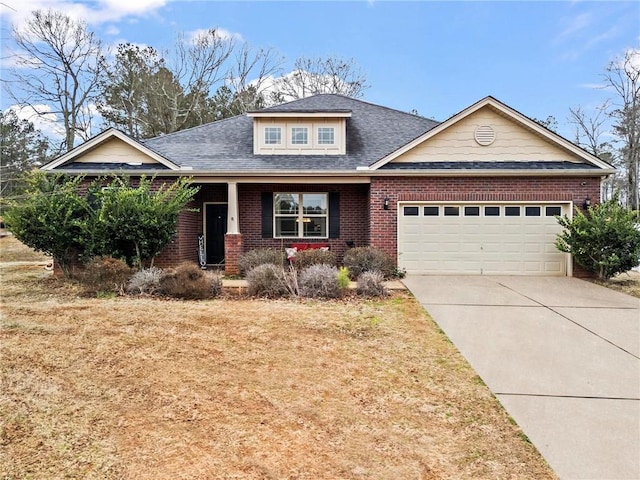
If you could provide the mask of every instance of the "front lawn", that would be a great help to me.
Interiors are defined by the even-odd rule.
[[[41,265],[0,264],[2,295],[0,323],[0,478],[273,479],[355,479],[554,478],[553,473],[478,377],[414,299],[403,293],[381,301],[350,300],[326,302],[225,299],[191,302],[138,298],[91,299],[78,297],[74,287],[45,273]]]

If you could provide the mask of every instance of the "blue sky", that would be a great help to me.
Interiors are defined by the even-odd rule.
[[[572,139],[572,129],[567,122],[569,108],[580,105],[589,110],[607,98],[611,93],[594,87],[601,83],[603,70],[609,62],[629,49],[640,49],[640,2],[553,1],[545,2],[423,2],[369,1],[351,2],[333,1],[239,2],[148,0],[105,0],[77,3],[72,0],[0,0],[3,59],[11,45],[8,28],[10,22],[20,22],[31,8],[56,8],[87,20],[90,27],[110,46],[124,41],[149,45],[157,48],[170,47],[177,33],[210,28],[221,28],[254,47],[271,47],[291,62],[298,56],[353,58],[365,74],[371,87],[365,92],[364,100],[407,111],[416,110],[422,115],[443,120],[487,95],[492,95],[528,116],[542,118],[552,115],[558,120],[560,133]],[[3,94],[2,109],[9,107],[8,100]]]

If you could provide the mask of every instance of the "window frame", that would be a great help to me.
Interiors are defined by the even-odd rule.
[[[273,198],[272,220],[273,224],[273,238],[280,239],[326,239],[330,238],[329,208],[330,202],[330,197],[328,192],[289,192],[279,191],[272,194]],[[317,214],[304,213],[304,195],[322,195],[326,206],[325,213]],[[284,213],[277,213],[277,206],[276,197],[279,195],[290,195],[297,198],[298,210],[296,214]],[[305,218],[311,218],[320,219],[324,218],[324,235],[305,235],[305,231],[304,226],[305,222]],[[297,235],[278,235],[278,227],[277,218],[295,218]]]
[[[289,141],[291,146],[297,148],[308,147],[311,145],[309,141],[309,132],[310,128],[306,125],[292,125],[289,130],[290,130]],[[296,142],[296,134],[301,134],[304,133],[304,142]]]
[[[282,133],[283,127],[279,126],[268,125],[264,127],[263,134],[263,141],[264,145],[270,147],[279,146],[283,145],[282,138]],[[269,131],[278,131],[278,143],[273,143],[269,141],[268,134]]]
[[[321,148],[325,148],[328,146],[332,146],[336,145],[336,134],[335,130],[336,130],[334,126],[328,126],[318,125],[316,128],[316,137],[317,145]],[[321,137],[321,132],[330,130],[331,136],[331,142],[324,141]]]

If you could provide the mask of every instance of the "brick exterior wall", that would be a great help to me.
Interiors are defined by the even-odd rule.
[[[236,275],[240,273],[238,267],[238,260],[243,251],[243,234],[225,234],[225,274]]]
[[[369,237],[368,227],[369,197],[369,188],[368,184],[356,185],[333,185],[329,184],[317,185],[291,184],[238,184],[239,204],[239,228],[244,240],[243,252],[258,248],[286,248],[293,242],[318,243],[329,243],[331,249],[340,260],[347,248],[347,242],[354,242],[355,246],[367,245]],[[261,197],[261,192],[338,192],[340,196],[340,237],[335,239],[286,239],[262,238]]]
[[[585,198],[590,197],[592,205],[600,201],[600,179],[596,177],[442,177],[425,178],[405,177],[381,177],[372,179],[370,192],[370,244],[383,250],[397,260],[397,202],[402,201],[475,201],[479,202],[492,201],[502,202],[513,201],[571,201],[581,208]],[[585,276],[585,272],[574,265],[574,276]],[[390,203],[388,211],[383,209],[384,200],[388,196]]]
[[[204,218],[204,204],[208,202],[227,202],[227,184],[206,184],[201,186],[201,189],[188,206],[192,211],[182,212],[179,217],[176,237],[156,258],[154,264],[160,267],[174,266],[182,262],[187,261],[198,263],[198,235],[203,234]]]

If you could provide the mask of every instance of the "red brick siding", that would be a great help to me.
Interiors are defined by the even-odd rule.
[[[372,178],[370,193],[370,244],[383,250],[397,259],[397,202],[402,201],[500,201],[573,201],[574,205],[581,207],[586,197],[594,204],[600,201],[600,178],[588,177],[441,177],[427,178],[402,177]],[[384,198],[389,197],[390,203],[388,211],[383,209]]]
[[[290,239],[262,239],[261,198],[261,192],[340,192],[340,237],[336,239],[318,239],[317,243],[329,243],[332,250],[340,259],[347,248],[346,241],[353,241],[356,246],[366,245],[368,241],[368,209],[369,185],[312,185],[286,184],[282,185],[274,184],[239,184],[238,188],[239,196],[239,228],[243,236],[244,244],[243,248],[245,252],[257,248],[283,248],[293,242],[302,240]],[[317,240],[305,239],[304,242],[313,243]]]
[[[161,253],[156,259],[155,264],[161,267],[174,266],[184,261],[198,262],[198,235],[203,234],[204,218],[204,202],[227,202],[227,184],[206,184],[201,186],[201,189],[187,208],[197,210],[192,212],[186,211],[181,213],[179,217],[176,237]]]
[[[225,274],[235,275],[239,273],[238,264],[237,264],[239,256],[243,253],[243,234],[225,234]]]

